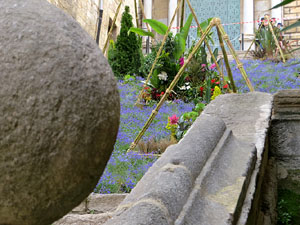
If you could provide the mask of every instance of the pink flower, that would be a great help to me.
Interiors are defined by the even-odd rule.
[[[184,65],[184,58],[182,56],[179,60],[179,63],[181,67]]]
[[[172,115],[174,116],[169,117],[170,124],[172,125],[177,124],[177,123],[179,119],[180,118],[175,115],[177,114]]]
[[[206,64],[201,64],[202,69],[203,68],[206,67]]]
[[[212,70],[216,68],[216,64],[214,62],[209,68]]]

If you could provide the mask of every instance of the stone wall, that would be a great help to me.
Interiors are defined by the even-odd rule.
[[[284,27],[288,26],[292,24],[298,20],[296,19],[292,19],[292,18],[299,17],[300,17],[300,0],[298,0],[296,1],[291,3],[284,7],[283,14],[284,14],[284,18],[291,18],[290,20],[285,20],[284,23]],[[287,31],[284,33],[287,35],[286,39],[290,40],[291,46],[300,46],[300,27],[296,27],[298,28],[294,28]]]
[[[99,0],[47,0],[51,3],[64,10],[68,14],[72,16],[95,40],[97,35],[99,16]],[[119,0],[103,0],[103,12],[99,44],[100,48],[102,49],[106,40],[108,33],[113,21],[119,2]],[[130,12],[133,17],[133,22],[135,25],[135,21],[134,2],[131,0],[123,0],[120,12],[117,18],[115,28],[114,26],[112,38],[115,40],[119,32],[121,25],[121,20],[122,14],[126,5],[130,6]]]
[[[199,224],[203,225],[216,224],[237,224],[241,225],[250,224],[257,225],[256,221],[248,222],[256,218],[252,208],[252,203],[255,199],[259,203],[260,194],[255,191],[261,189],[262,182],[267,162],[268,151],[264,151],[268,135],[269,122],[271,114],[272,95],[263,93],[250,93],[241,95],[233,94],[223,95],[212,101],[180,142],[176,145],[170,146],[154,165],[150,169],[132,191],[118,207],[113,216],[105,225],[133,225],[142,224],[147,225],[158,224],[162,225],[173,224],[179,225],[186,224]]]
[[[62,9],[68,14],[72,16],[94,39],[96,38],[96,34],[98,22],[99,12],[98,7],[99,9],[99,0],[47,0],[51,3]]]
[[[104,45],[107,38],[108,33],[114,19],[117,8],[119,4],[119,0],[104,0],[103,5],[103,14],[101,27],[99,47],[102,49]],[[116,38],[119,33],[121,25],[121,21],[122,13],[124,12],[125,6],[129,6],[130,8],[130,14],[132,15],[133,19],[133,24],[136,25],[135,14],[134,4],[133,0],[123,0],[123,3],[116,21],[115,27],[113,28],[112,39],[116,41]]]

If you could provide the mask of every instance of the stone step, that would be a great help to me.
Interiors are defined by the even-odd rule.
[[[128,194],[99,194],[91,193],[88,198],[75,208],[68,214],[59,220],[52,225],[99,225],[103,224],[112,217],[112,213],[124,199]]]

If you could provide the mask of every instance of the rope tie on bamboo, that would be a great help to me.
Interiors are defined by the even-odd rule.
[[[239,68],[243,68],[243,64],[241,63],[237,63],[237,67]]]
[[[134,149],[136,146],[136,145],[133,141],[130,146],[130,149]]]
[[[155,115],[159,114],[158,113],[158,111],[154,110],[151,112]]]
[[[227,41],[229,40],[229,38],[227,34],[225,34],[224,36],[223,34],[223,39]]]
[[[165,90],[167,91],[165,93],[169,95],[171,92],[169,88]]]

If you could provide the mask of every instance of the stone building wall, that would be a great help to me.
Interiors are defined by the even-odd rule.
[[[284,21],[284,25],[285,27],[288,26],[297,21],[298,20],[294,19],[291,18],[300,17],[300,0],[298,0],[296,1],[291,3],[284,7],[283,14],[284,14],[284,18],[290,18],[290,20],[286,20]],[[284,33],[288,36],[286,36],[286,39],[290,40],[291,45],[294,46],[300,46],[300,27],[299,27],[288,30]]]
[[[101,27],[99,47],[102,49],[104,45],[107,38],[108,33],[112,23],[119,4],[119,0],[104,0],[103,3],[103,14]],[[119,33],[121,25],[121,21],[122,13],[124,12],[125,6],[129,6],[130,8],[130,14],[132,15],[133,19],[133,24],[136,25],[135,14],[134,1],[132,0],[123,0],[123,3],[116,21],[115,27],[113,28],[112,39],[113,37],[114,41]]]
[[[72,16],[94,39],[96,39],[99,17],[99,0],[47,0],[51,3],[64,10],[68,14]],[[120,1],[118,0],[103,0],[103,12],[99,44],[100,48],[102,49],[106,40],[107,36],[115,15],[116,11]],[[116,21],[116,24],[113,31],[113,39],[115,39],[119,33],[120,28],[121,24],[121,20],[122,14],[126,5],[130,6],[130,12],[133,17],[133,23],[135,24],[134,0],[123,0],[123,3]]]
[[[68,14],[72,16],[94,39],[96,38],[96,34],[98,21],[99,13],[99,0],[47,0],[51,3],[55,5],[63,10]]]

